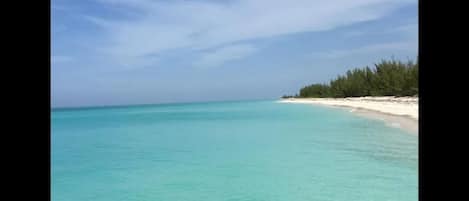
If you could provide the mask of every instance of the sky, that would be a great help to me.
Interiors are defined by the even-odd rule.
[[[211,101],[274,99],[286,94],[293,95],[302,87],[314,83],[325,83],[352,68],[371,66],[383,59],[416,60],[418,52],[418,0],[297,0],[291,1],[265,0],[51,0],[51,107],[70,107]]]

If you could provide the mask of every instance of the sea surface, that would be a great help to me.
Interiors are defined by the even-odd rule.
[[[310,105],[281,103],[270,101],[249,101],[200,103],[66,109],[53,109],[51,115],[51,158],[51,196],[53,201],[342,201],[418,201],[418,137],[396,128],[387,126],[384,122],[357,116],[345,109]]]

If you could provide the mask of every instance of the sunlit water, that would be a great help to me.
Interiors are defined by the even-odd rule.
[[[60,109],[52,111],[52,201],[59,201],[243,201],[354,201],[405,201],[418,199],[418,141],[416,136],[389,126],[378,120],[371,120],[356,116],[348,110],[309,105],[279,103],[275,101],[200,103],[78,109]]]

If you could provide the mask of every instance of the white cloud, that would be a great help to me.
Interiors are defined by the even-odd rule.
[[[164,51],[182,48],[196,50],[202,50],[219,47],[228,44],[250,40],[303,32],[309,32],[327,30],[342,26],[364,21],[377,19],[390,13],[400,6],[410,3],[416,3],[415,0],[356,0],[352,1],[334,0],[323,1],[309,0],[288,1],[280,0],[262,0],[252,1],[242,0],[226,2],[202,1],[162,1],[140,0],[129,1],[121,0],[97,0],[108,6],[118,6],[129,7],[128,12],[139,13],[138,17],[124,20],[116,20],[102,19],[96,16],[90,16],[85,19],[105,28],[110,44],[100,49],[112,58],[119,58],[120,62],[129,63],[144,55],[159,53]]]
[[[217,49],[214,51],[203,54],[199,60],[195,62],[195,66],[202,68],[206,68],[215,67],[219,66],[226,62],[231,61],[238,60],[245,57],[249,56],[255,53],[258,49],[251,45],[241,44],[239,45],[232,45]]]

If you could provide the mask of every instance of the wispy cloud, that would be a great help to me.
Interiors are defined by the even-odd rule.
[[[237,60],[251,55],[258,51],[258,49],[251,45],[242,44],[238,45],[234,45],[223,47],[207,53],[202,54],[201,58],[194,63],[194,65],[200,68],[207,68],[216,67],[221,65],[226,62]]]
[[[411,38],[417,41],[418,35],[418,24],[416,23],[411,23],[413,24],[408,24],[401,26],[398,27],[394,29],[395,34],[396,33],[398,32],[406,36],[407,37]]]
[[[56,4],[52,4],[54,5],[51,5],[51,9],[57,11],[66,11],[68,8],[65,6]]]
[[[94,24],[100,27],[105,28],[113,28],[112,26],[114,25],[111,21],[103,19],[99,17],[87,15],[82,15],[81,18]]]
[[[352,30],[344,32],[344,36],[349,37],[367,37],[371,35],[376,35],[393,34],[397,34],[401,35],[405,37],[414,38],[417,36],[418,32],[418,24],[416,23],[409,23],[411,24],[407,24],[401,25],[397,27],[393,27],[389,29],[373,30]]]
[[[352,49],[335,50],[323,52],[316,52],[312,54],[318,58],[329,59],[334,59],[341,58],[349,56],[355,56],[374,53],[381,52],[398,52],[403,51],[414,52],[418,47],[416,41],[411,41],[407,42],[398,42],[388,43],[374,44],[361,47]]]
[[[250,1],[242,0],[225,2],[205,1],[162,1],[140,0],[131,1],[117,0],[97,0],[107,6],[113,7],[128,7],[127,12],[138,12],[139,16],[127,19],[107,19],[96,16],[89,16],[84,19],[104,28],[106,37],[109,45],[102,47],[101,51],[111,58],[119,58],[120,62],[129,63],[136,61],[143,55],[153,54],[181,48],[190,49],[197,51],[221,47],[214,52],[224,52],[223,46],[255,39],[264,38],[296,33],[329,30],[338,27],[364,21],[377,19],[390,13],[399,7],[411,3],[416,3],[412,0],[359,0],[353,1],[331,0],[326,1],[304,0],[293,1],[265,0]],[[203,55],[199,64],[211,60],[220,62],[224,59],[209,59],[216,56]]]
[[[53,56],[55,55],[51,56],[51,63],[53,64],[57,64],[62,63],[69,62],[73,60],[72,57],[66,56]]]

